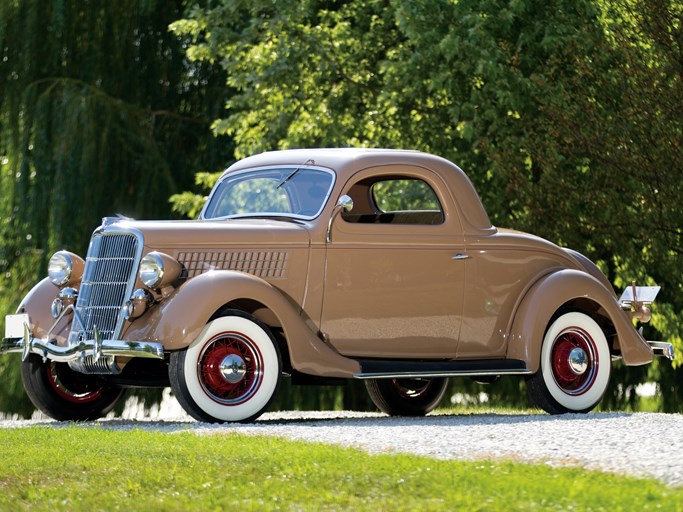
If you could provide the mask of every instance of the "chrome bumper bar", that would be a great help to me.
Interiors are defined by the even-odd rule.
[[[664,342],[658,341],[646,341],[651,348],[656,356],[661,356],[665,357],[670,360],[673,360],[675,355],[674,349],[671,343]]]
[[[95,363],[102,357],[112,356],[164,359],[164,349],[161,343],[154,342],[119,340],[102,340],[98,328],[94,327],[94,340],[81,340],[76,344],[72,344],[65,346],[59,346],[51,342],[51,333],[67,313],[73,312],[75,321],[83,324],[73,305],[69,305],[60,314],[44,338],[31,337],[29,316],[25,314],[11,315],[6,316],[6,328],[5,337],[0,344],[0,354],[11,352],[22,352],[22,361],[26,361],[30,353],[34,353],[42,356],[44,360],[48,359],[57,362],[83,361],[88,357],[92,357]]]
[[[34,353],[39,355],[46,359],[58,362],[66,362],[80,360],[92,355],[94,362],[105,356],[115,356],[163,359],[164,355],[163,345],[161,343],[123,340],[90,340],[82,341],[75,345],[65,346],[59,346],[51,343],[46,339],[35,338],[31,337],[27,328],[23,338],[4,338],[0,344],[0,353],[15,352],[22,352],[22,360],[26,360],[29,354]]]

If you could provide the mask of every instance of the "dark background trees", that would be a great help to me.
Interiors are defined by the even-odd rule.
[[[443,155],[459,164],[473,180],[495,224],[529,231],[584,253],[596,262],[619,290],[633,280],[664,286],[645,336],[673,341],[681,354],[682,289],[681,264],[681,216],[677,192],[683,175],[680,153],[683,94],[683,7],[679,0],[635,0],[345,0],[222,0],[199,5],[164,1],[82,2],[77,6],[34,0],[0,5],[0,165],[2,193],[0,200],[0,273],[0,306],[9,311],[39,274],[53,249],[65,246],[82,252],[100,216],[117,212],[143,217],[166,216],[170,194],[177,212],[193,215],[203,200],[204,186],[233,158],[268,149],[319,146],[382,146],[418,149]],[[665,410],[681,410],[683,395],[680,371],[667,362],[643,368],[618,368],[607,406],[633,405],[635,384],[647,379],[660,382]],[[517,401],[523,390],[515,379],[489,388],[493,394]],[[324,391],[327,402],[339,404],[341,395]]]
[[[182,42],[168,30],[168,24],[182,16],[184,3],[180,0],[52,2],[44,0],[0,1],[0,297],[1,323],[38,279],[44,277],[46,263],[53,251],[63,247],[84,255],[91,232],[101,217],[118,213],[141,218],[164,218],[170,214],[168,198],[173,192],[193,186],[193,170],[221,168],[232,156],[230,141],[215,139],[208,128],[222,110],[225,101],[224,72],[213,66],[186,60]],[[0,377],[4,385],[0,397],[0,410],[30,408],[17,382],[18,366],[15,358],[0,357]],[[13,392],[5,393],[7,382]]]

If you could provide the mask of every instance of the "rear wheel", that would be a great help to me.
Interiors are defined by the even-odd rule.
[[[21,363],[21,375],[24,387],[31,401],[40,411],[53,418],[60,421],[82,421],[93,420],[103,417],[111,411],[124,393],[123,389],[109,384],[103,379],[95,375],[88,375],[73,371],[66,363],[58,363],[51,361],[44,362],[38,354],[30,354],[27,360]]]
[[[560,414],[569,412],[584,413],[593,409],[600,401],[608,385],[611,369],[611,355],[605,335],[599,325],[591,318],[583,313],[571,312],[561,316],[554,321],[546,332],[541,351],[540,369],[537,373],[527,379],[527,389],[530,401],[551,414]]]
[[[444,378],[403,378],[375,379],[365,381],[366,388],[372,401],[381,411],[393,416],[423,416],[430,412],[439,404],[446,390],[448,379]]]
[[[169,373],[172,390],[182,407],[197,420],[209,422],[243,422],[250,421],[261,415],[270,404],[278,387],[282,364],[278,348],[267,327],[252,317],[237,311],[231,312],[208,323],[194,342],[185,350],[171,353]]]

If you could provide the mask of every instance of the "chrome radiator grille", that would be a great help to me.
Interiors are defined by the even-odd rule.
[[[141,243],[134,233],[119,233],[96,232],[93,236],[89,249],[75,309],[83,323],[80,327],[77,321],[73,323],[69,341],[75,343],[80,339],[91,340],[95,338],[94,332],[96,327],[101,339],[116,339],[120,336],[123,323],[122,306],[129,297],[135,280]]]

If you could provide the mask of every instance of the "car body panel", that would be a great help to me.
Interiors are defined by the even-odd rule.
[[[22,300],[17,309],[17,313],[24,313],[28,314],[31,321],[31,332],[35,337],[42,338],[46,337],[55,321],[51,313],[51,307],[52,303],[57,297],[59,293],[59,289],[46,277],[37,283],[27,294]],[[66,344],[66,336],[68,336],[68,325],[64,323],[53,333],[53,337],[60,346]]]
[[[250,218],[186,221],[111,221],[97,230],[135,230],[144,240],[143,254],[155,250],[176,259],[184,270],[177,282],[153,292],[153,301],[142,316],[126,321],[121,333],[123,340],[159,342],[167,352],[182,350],[194,341],[207,321],[223,309],[248,304],[249,312],[284,335],[292,370],[315,376],[349,377],[359,373],[359,359],[439,360],[523,360],[530,371],[536,371],[544,333],[554,315],[568,304],[582,306],[614,328],[613,351],[629,365],[652,361],[652,350],[635,329],[628,314],[622,310],[608,281],[587,258],[532,235],[493,227],[471,182],[457,166],[443,158],[414,151],[356,149],[305,149],[265,153],[241,160],[225,171],[224,176],[250,169],[309,166],[334,172],[335,178],[328,200],[317,216],[308,218]],[[352,216],[382,215],[370,195],[374,184],[386,179],[415,179],[430,186],[438,201],[440,218],[434,222],[408,223],[361,222]],[[20,307],[30,315],[32,336],[44,338],[51,327],[50,306],[60,289],[45,279],[26,296]],[[354,199],[353,211],[340,213],[336,202],[345,194]],[[68,326],[61,326],[51,334],[59,345],[67,343]],[[139,277],[133,277],[135,289],[143,287]]]
[[[653,358],[653,351],[634,327],[630,318],[619,306],[611,291],[606,289],[597,279],[587,273],[575,270],[567,269],[549,274],[536,282],[532,288],[527,292],[515,314],[512,326],[508,335],[508,358],[525,360],[531,371],[538,371],[540,348],[550,318],[566,304],[578,299],[588,300],[603,311],[613,325],[616,332],[615,348],[620,350],[620,354],[627,365],[640,365],[650,363]]]
[[[327,259],[321,328],[340,353],[355,357],[420,358],[452,358],[456,356],[463,309],[464,262],[452,258],[465,251],[459,212],[439,174],[420,166],[398,165],[381,165],[363,169],[352,175],[340,192],[354,198],[353,215],[366,215],[374,213],[365,197],[368,193],[367,186],[358,186],[369,178],[380,180],[386,178],[421,178],[433,188],[445,214],[443,222],[437,225],[403,225],[348,222],[345,213],[332,225],[330,242],[327,247]]]
[[[195,340],[210,318],[223,307],[237,300],[247,298],[257,302],[273,316],[260,317],[272,325],[281,326],[288,341],[289,354],[293,367],[304,373],[334,377],[350,377],[359,371],[359,363],[343,357],[322,341],[304,320],[296,303],[290,300],[280,291],[262,279],[247,273],[234,271],[210,271],[192,279],[177,290],[155,310],[133,322],[123,335],[124,339],[157,341],[163,344],[166,350],[178,350],[186,347]],[[253,312],[257,318],[266,314],[258,309]]]

